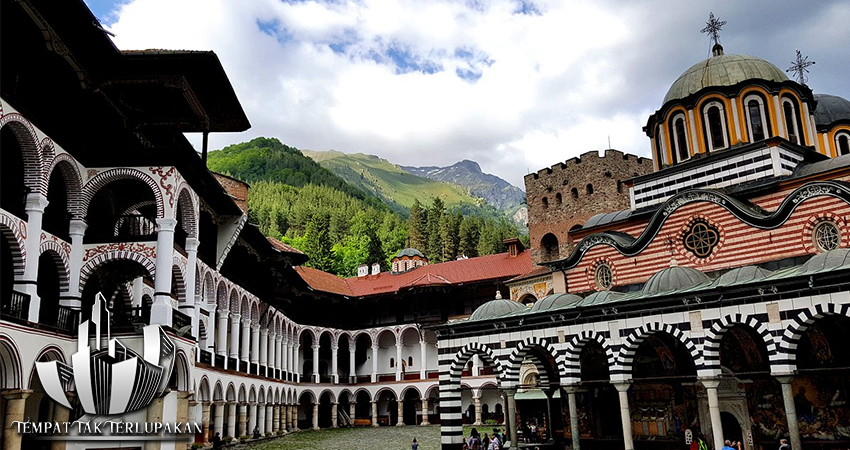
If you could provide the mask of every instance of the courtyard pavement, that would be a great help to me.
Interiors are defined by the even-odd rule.
[[[267,441],[250,446],[248,450],[410,450],[414,436],[419,443],[419,450],[438,450],[440,446],[440,426],[406,426],[404,427],[382,427],[374,428],[370,427],[331,429],[301,431],[287,435],[271,441]],[[465,426],[466,435],[469,430]]]

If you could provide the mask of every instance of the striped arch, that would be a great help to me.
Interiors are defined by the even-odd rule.
[[[440,384],[439,389],[440,407],[441,441],[443,446],[460,446],[463,437],[462,416],[462,389],[460,381],[463,369],[471,357],[476,354],[494,367],[497,383],[501,383],[504,376],[502,365],[490,348],[476,341],[466,345],[453,356],[440,361]],[[443,353],[442,357],[449,356]]]
[[[635,354],[641,343],[650,335],[662,332],[669,334],[685,345],[694,362],[697,372],[700,373],[701,367],[698,363],[700,356],[695,344],[677,328],[669,324],[654,322],[642,326],[634,330],[626,339],[623,346],[620,351],[618,365],[614,366],[611,371],[611,381],[629,379],[632,375],[632,366]]]
[[[797,317],[792,320],[785,330],[779,344],[778,354],[775,360],[772,361],[771,370],[778,373],[791,372],[796,371],[797,367],[796,350],[800,339],[810,326],[818,320],[828,316],[834,315],[850,317],[850,304],[841,304],[828,303],[824,304],[818,304],[800,312]]]
[[[585,330],[574,337],[568,345],[565,352],[566,384],[574,384],[581,381],[580,357],[586,344],[591,341],[599,342],[605,352],[609,368],[614,368],[616,361],[616,356],[603,335],[591,330]]]
[[[8,126],[17,139],[20,146],[24,168],[24,184],[33,192],[37,192],[46,195],[46,184],[42,182],[42,175],[44,163],[41,146],[33,126],[28,120],[18,113],[11,113],[0,116],[0,130]]]
[[[49,187],[50,178],[55,170],[59,170],[63,178],[67,194],[68,211],[74,220],[84,218],[85,212],[81,211],[83,182],[76,160],[67,153],[61,153],[53,157],[50,162],[50,166],[45,173],[42,182],[44,186]],[[45,195],[49,194],[46,187]]]
[[[182,303],[186,301],[186,297],[187,287],[185,281],[185,275],[183,271],[183,267],[181,267],[180,260],[175,256],[172,261],[172,283],[175,287],[178,301]]]
[[[41,243],[39,249],[39,255],[48,252],[56,264],[59,269],[58,273],[60,292],[67,292],[69,288],[70,272],[69,257],[66,251],[58,242],[52,240],[48,240]]]
[[[15,277],[20,277],[23,275],[26,261],[26,247],[25,242],[26,224],[20,219],[11,217],[4,214],[0,214],[0,232],[8,241],[12,256],[12,261]]]
[[[212,400],[211,395],[209,384],[209,379],[207,375],[203,375],[199,384],[195,400],[203,402],[207,402]]]
[[[750,328],[758,334],[762,339],[766,347],[768,356],[771,361],[775,359],[777,354],[777,347],[772,334],[761,321],[753,317],[748,318],[740,314],[725,316],[713,324],[710,329],[706,331],[706,337],[703,346],[702,357],[696,361],[698,367],[702,366],[704,373],[700,373],[701,376],[718,376],[721,374],[720,347],[721,342],[726,332],[734,326],[741,326]]]
[[[80,276],[80,290],[82,291],[87,280],[99,266],[107,262],[117,260],[127,260],[134,261],[142,265],[147,271],[149,276],[153,277],[155,273],[155,260],[141,253],[124,250],[114,250],[98,254],[93,258],[86,260],[84,256],[84,261]]]
[[[229,309],[232,314],[240,314],[240,301],[239,292],[237,288],[233,287],[230,291],[229,298]]]
[[[22,386],[22,364],[19,350],[13,339],[4,334],[0,334],[0,389],[20,389]]]
[[[335,403],[337,402],[337,398],[334,394],[330,389],[325,389],[319,394],[318,398],[320,399],[325,395],[327,394],[329,399],[330,399],[330,403]]]
[[[90,203],[99,190],[114,181],[125,179],[133,179],[141,181],[150,187],[156,202],[157,214],[157,218],[165,218],[165,208],[162,195],[160,188],[154,180],[148,175],[136,169],[128,168],[118,168],[105,171],[97,175],[88,181],[83,188],[82,199],[82,203],[80,209],[83,214],[87,214]]]
[[[38,362],[51,361],[57,361],[67,365],[68,361],[62,348],[53,344],[48,344],[39,351],[34,361]],[[37,373],[36,365],[33,365],[29,377],[28,383],[29,389],[34,389],[34,383]]]
[[[551,380],[545,363],[533,355],[532,350],[536,349],[551,356],[554,361],[556,367],[550,369],[562,379],[566,377],[566,361],[563,355],[551,344],[545,339],[535,336],[522,340],[514,349],[509,356],[504,375],[503,382],[508,385],[514,385],[519,384],[520,371],[523,361],[527,357],[532,360],[537,368],[540,379],[541,386],[548,386],[552,383],[560,383],[561,380]]]
[[[190,238],[198,238],[198,209],[196,200],[187,184],[181,184],[177,198],[177,206],[174,210],[174,219],[182,219],[183,228],[187,233]]]
[[[221,280],[218,285],[216,289],[216,298],[217,308],[219,311],[228,310],[228,291],[226,282],[223,280]]]

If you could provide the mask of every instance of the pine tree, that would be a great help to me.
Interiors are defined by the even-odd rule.
[[[440,224],[445,210],[443,201],[435,196],[431,207],[427,210],[427,242],[425,254],[431,262],[443,262],[442,245],[442,237],[440,231]]]
[[[460,236],[459,235],[459,229],[462,217],[459,211],[455,215],[449,214],[444,214],[440,224],[440,231],[442,243],[442,260],[447,261],[453,260],[458,256]]]
[[[323,271],[333,271],[335,267],[334,254],[332,250],[333,245],[330,238],[329,225],[329,216],[325,214],[316,214],[308,221],[304,237],[304,251],[309,258],[307,265]]]
[[[423,209],[418,199],[415,199],[413,204],[410,209],[410,216],[408,220],[408,234],[409,242],[408,246],[421,251],[425,251],[427,242],[427,218],[426,213]]]
[[[476,217],[464,217],[459,228],[459,252],[469,258],[478,256],[478,246],[480,238],[480,220]]]

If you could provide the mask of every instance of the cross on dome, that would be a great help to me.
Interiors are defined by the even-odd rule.
[[[796,49],[796,60],[792,62],[792,66],[787,69],[786,68],[786,72],[793,72],[795,78],[800,85],[805,85],[808,79],[805,73],[809,73],[808,67],[812,65],[817,64],[813,61],[809,61],[807,56],[803,57],[799,49]]]
[[[715,45],[719,45],[719,33],[724,25],[728,22],[719,20],[719,18],[715,18],[713,12],[711,12],[708,20],[705,27],[700,32],[709,34],[713,41]]]

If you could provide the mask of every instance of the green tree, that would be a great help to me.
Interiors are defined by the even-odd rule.
[[[464,217],[459,228],[459,252],[468,257],[474,257],[478,256],[478,246],[480,238],[480,219],[476,217]]]
[[[307,265],[323,271],[334,271],[336,263],[334,259],[333,245],[330,238],[329,225],[329,217],[325,214],[315,214],[307,224],[304,236],[303,250],[309,258]]]
[[[408,235],[408,230],[406,225],[397,214],[391,213],[386,213],[383,218],[381,224],[378,230],[378,235],[382,244],[384,253],[386,256],[385,262],[387,267],[389,267],[391,258],[401,250],[407,246],[406,243]]]
[[[423,209],[418,199],[415,199],[413,204],[410,209],[410,215],[408,219],[408,233],[409,241],[408,246],[423,251],[426,249],[427,241],[427,213]]]
[[[460,224],[463,218],[460,212],[453,214],[443,214],[440,225],[440,231],[442,243],[442,257],[444,261],[454,260],[459,255],[459,245],[460,241],[459,230]]]
[[[443,255],[442,236],[440,232],[440,225],[445,209],[443,201],[437,197],[433,197],[431,206],[427,212],[427,241],[425,253],[430,262],[444,262]]]

